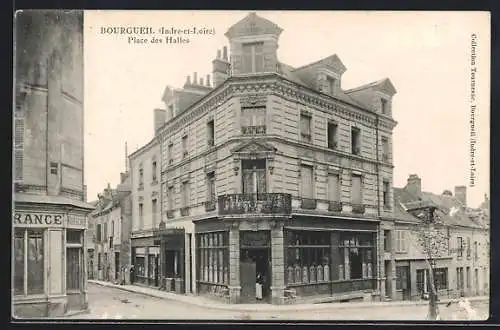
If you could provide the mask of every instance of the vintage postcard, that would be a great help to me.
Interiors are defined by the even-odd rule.
[[[15,319],[102,320],[130,319],[187,320],[486,320],[489,316],[490,268],[489,138],[490,90],[490,16],[489,12],[293,11],[113,11],[25,10],[15,13],[14,46],[15,103],[13,107],[12,315]]]

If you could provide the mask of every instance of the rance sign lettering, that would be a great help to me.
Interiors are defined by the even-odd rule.
[[[13,216],[13,225],[34,226],[63,226],[63,214],[38,213],[15,212]]]

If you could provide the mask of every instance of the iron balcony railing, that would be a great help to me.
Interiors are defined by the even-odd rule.
[[[264,125],[260,125],[256,126],[242,126],[242,134],[245,135],[262,135],[266,134],[266,126]]]
[[[218,202],[219,215],[244,214],[291,214],[291,195],[282,193],[261,193],[257,194],[231,194],[220,196],[219,195]]]

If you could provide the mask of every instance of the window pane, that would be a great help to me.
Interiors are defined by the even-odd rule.
[[[242,66],[242,72],[245,73],[251,73],[252,71],[252,58],[251,49],[246,49],[244,46],[244,52],[242,58],[243,61]]]
[[[66,257],[67,261],[67,290],[76,290],[80,289],[80,279],[81,269],[80,254],[81,248],[68,248]]]
[[[36,294],[44,292],[44,257],[43,240],[43,232],[28,231],[28,294]]]
[[[24,271],[24,252],[25,254],[24,245],[24,236],[25,230],[16,230],[15,234],[14,243],[15,264],[14,267],[14,294],[24,294],[24,278],[25,280]]]
[[[263,72],[264,70],[264,57],[262,53],[261,54],[257,54],[256,52],[255,56],[254,61],[255,59],[255,72]]]

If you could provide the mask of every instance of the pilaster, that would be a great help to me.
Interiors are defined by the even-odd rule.
[[[228,290],[229,288],[229,303],[238,303],[240,300],[241,287],[240,284],[240,235],[238,223],[234,222],[230,227],[229,232],[229,261],[230,276]]]
[[[284,237],[283,226],[280,224],[271,227],[271,238],[272,270],[271,295],[272,304],[283,304],[283,299],[285,287],[284,274],[285,270],[284,259]]]

